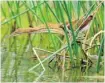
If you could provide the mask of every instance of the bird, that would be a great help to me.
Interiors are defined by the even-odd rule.
[[[27,33],[31,33],[29,34],[34,33],[48,33],[49,32],[48,29],[51,30],[51,33],[56,33],[62,35],[64,35],[64,24],[59,23],[61,24],[57,23],[47,23],[47,26],[43,24],[42,24],[38,26],[36,26],[32,28],[31,27],[27,28],[19,28],[14,31],[10,36],[16,36],[18,34]],[[93,18],[93,15],[88,16],[84,21],[84,18],[82,18],[79,20],[75,20],[71,22],[73,26],[74,31],[76,26],[77,28],[78,26],[78,30],[81,31],[89,29],[89,26],[88,26]],[[70,24],[67,20],[66,25],[68,32],[70,29]]]

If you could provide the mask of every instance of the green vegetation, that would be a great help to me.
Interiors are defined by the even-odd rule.
[[[31,82],[35,81],[42,82],[97,82],[103,82],[104,80],[104,32],[105,34],[104,27],[104,3],[101,1],[2,1],[1,6],[1,39],[0,37],[1,43],[1,71],[2,76],[1,81],[4,82]],[[53,31],[57,33],[58,34],[54,34]],[[84,27],[87,26],[89,27]]]

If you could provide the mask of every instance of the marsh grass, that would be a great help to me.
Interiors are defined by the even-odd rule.
[[[94,79],[84,78],[84,76],[94,76],[98,75],[100,76],[104,76],[104,71],[103,64],[99,64],[103,62],[103,59],[100,59],[104,56],[103,53],[103,44],[104,40],[103,33],[99,34],[94,40],[92,43],[92,47],[94,44],[95,46],[91,48],[90,43],[90,42],[93,38],[95,34],[102,30],[103,32],[104,30],[104,22],[103,24],[104,16],[104,7],[103,2],[100,7],[99,5],[102,1],[48,1],[2,1],[1,8],[1,39],[1,58],[2,78],[2,82],[33,82],[38,76],[35,72],[39,74],[42,70],[41,66],[39,66],[35,69],[34,70],[33,69],[34,73],[29,72],[28,70],[38,64],[40,65],[40,64],[36,58],[36,57],[32,49],[37,47],[42,51],[36,50],[39,56],[42,61],[44,66],[46,70],[43,75],[42,75],[38,81],[41,82],[79,82],[77,81],[90,82],[103,81],[103,79],[97,79],[99,80]],[[32,28],[35,26],[42,25],[40,24],[44,24],[46,28],[47,32],[47,34],[42,33],[40,34],[31,34],[27,33],[9,37],[16,29],[26,27]],[[79,21],[83,16],[85,18],[81,21],[84,22],[89,15],[93,14],[96,9],[96,13],[94,15],[94,19],[93,19],[90,27],[88,30],[81,33],[79,32],[78,31],[79,26],[74,27],[72,21],[76,19]],[[65,35],[56,34],[52,34],[49,25],[48,27],[48,23],[63,24],[64,26],[64,31]],[[91,58],[87,56],[93,56],[95,59],[94,55],[98,56],[98,59],[95,60],[95,63]],[[68,30],[66,24],[67,20],[70,25],[70,29]],[[82,68],[85,68],[84,72],[80,71],[82,66],[86,66]],[[86,61],[85,65],[81,63],[82,59]],[[90,61],[92,61],[92,66],[89,68],[88,62],[90,65]],[[50,68],[49,69],[48,65],[51,60],[50,66],[52,67]],[[85,38],[82,38],[84,34],[85,34]],[[46,52],[50,50],[50,53]],[[78,35],[81,39],[79,40]],[[97,7],[99,8],[97,12]],[[68,32],[70,32],[69,36]],[[44,49],[44,51],[41,50],[42,49]]]

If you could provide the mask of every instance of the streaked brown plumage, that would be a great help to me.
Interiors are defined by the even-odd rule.
[[[18,34],[29,33],[48,33],[49,32],[48,29],[49,27],[50,32],[52,33],[61,34],[59,35],[64,35],[64,33],[62,29],[58,27],[61,26],[59,24],[49,23],[48,22],[48,28],[45,27],[47,26],[43,24],[39,25],[41,26],[36,26],[32,28],[28,27],[29,28],[19,28],[14,31],[11,35],[12,36],[14,36]]]
[[[51,30],[52,33],[57,33],[58,34],[64,35],[63,29],[64,29],[64,25],[63,24],[47,23],[48,28],[46,27],[46,25],[42,24],[38,26],[36,26],[32,28],[19,28],[17,29],[12,33],[12,36],[16,35],[16,34],[22,34],[22,33],[33,33],[33,32],[36,32],[36,33],[47,33],[48,32],[48,28],[49,28],[49,30]],[[79,30],[82,30],[85,26],[88,25],[90,21],[92,20],[93,16],[91,15],[84,21],[84,19],[82,18],[78,21],[78,20],[72,21],[72,25],[73,25],[73,27],[76,27],[76,26],[79,27]],[[68,29],[70,29],[70,25],[69,22],[66,22],[66,25],[68,27]],[[83,22],[84,21],[84,22]],[[63,29],[62,28],[63,28]]]

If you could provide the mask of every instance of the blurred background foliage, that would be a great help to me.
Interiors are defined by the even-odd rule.
[[[13,37],[8,37],[15,29],[20,28],[29,28],[30,25],[32,27],[37,26],[43,24],[47,26],[48,23],[53,23],[58,24],[63,23],[64,25],[66,21],[72,21],[76,19],[78,20],[82,18],[81,17],[90,15],[92,13],[96,10],[100,1],[2,1],[1,4],[1,20],[0,18],[1,24],[1,39],[0,37],[1,43],[1,59],[2,77],[2,81],[5,82],[31,82],[35,80],[38,76],[32,73],[28,73],[29,67],[30,68],[39,63],[34,54],[32,48],[35,47],[47,50],[53,52],[53,53],[62,47],[65,43],[66,40],[69,43],[70,40],[66,37],[58,34],[50,34],[50,32],[47,33],[49,34],[40,33],[42,34],[30,34],[32,35],[27,34],[23,34]],[[56,66],[54,71],[50,68],[48,67],[48,63],[50,60],[49,58],[44,64],[46,71],[38,81],[47,82],[54,82],[52,81],[58,82],[62,81],[69,82],[75,82],[80,81],[87,82],[91,81],[94,82],[99,81],[103,81],[103,79],[99,78],[100,79],[94,78],[96,79],[90,78],[84,78],[80,76],[95,76],[97,75],[97,71],[99,67],[95,65],[86,72],[84,73],[80,71],[80,68],[68,70],[69,71],[61,71],[64,73],[60,73],[59,69],[58,72]],[[102,30],[104,30],[104,4],[102,4],[96,14],[93,20],[89,30],[85,33],[87,36],[85,40],[89,45],[90,41],[95,34]],[[74,45],[74,47],[71,47],[67,50],[63,52],[59,53],[62,55],[65,52],[65,55],[69,56],[73,56],[67,59],[63,58],[66,60],[64,67],[70,68],[68,67],[69,63],[71,66],[72,60],[74,64],[75,63],[74,58],[73,60],[72,57],[76,57],[78,61],[80,59],[79,55],[80,56],[84,54],[80,51],[81,47],[77,45]],[[94,40],[94,44],[98,45],[99,44],[101,45],[96,47],[89,50],[90,55],[99,55],[103,52],[99,52],[103,49],[103,45],[102,41],[104,41],[103,34],[101,34]],[[38,54],[41,59],[48,58],[46,57],[50,55],[50,53],[43,52],[38,50]],[[98,74],[99,76],[103,76],[104,74],[104,67],[102,66]],[[33,71],[37,72],[41,73],[42,69],[40,66]],[[76,29],[79,27],[71,27]],[[54,60],[51,65],[54,65]],[[97,61],[94,63],[98,65]],[[62,61],[61,61],[62,64],[64,62]],[[75,37],[72,38],[75,39]],[[60,62],[59,60],[57,61]]]

